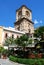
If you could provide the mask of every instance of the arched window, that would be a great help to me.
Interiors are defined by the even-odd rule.
[[[29,16],[30,15],[28,11],[26,11],[26,15]]]
[[[18,15],[18,19],[20,19],[22,14],[22,11],[19,11]]]
[[[12,38],[14,38],[14,35],[12,33]]]
[[[31,32],[30,28],[29,30],[29,34]]]
[[[19,38],[18,34],[17,37],[18,38]]]
[[[7,32],[5,35],[5,38],[9,37],[8,36]]]
[[[22,15],[22,11],[19,11],[18,15]]]
[[[16,29],[20,30],[20,26]]]

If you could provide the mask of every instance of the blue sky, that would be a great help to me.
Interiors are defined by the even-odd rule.
[[[34,25],[35,28],[40,26],[44,26],[44,0],[0,0],[0,26],[5,26],[7,27],[11,26],[9,27],[14,27],[14,23],[16,20],[16,10],[23,5],[25,5],[30,9],[32,10],[32,20],[35,24]]]

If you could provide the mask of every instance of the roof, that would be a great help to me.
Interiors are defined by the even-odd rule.
[[[14,24],[20,24],[22,21],[24,19],[28,21],[33,24],[35,24],[33,22],[26,18],[21,18],[21,19],[15,22]]]
[[[31,11],[31,12],[33,11],[29,9],[26,5],[22,5],[19,9],[16,10],[16,13],[20,8],[21,10],[23,6],[24,7]]]
[[[3,27],[4,30],[14,32],[14,33],[25,34],[25,32],[20,32],[22,31],[15,30],[15,28],[9,27]]]

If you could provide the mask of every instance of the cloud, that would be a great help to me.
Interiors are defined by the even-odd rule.
[[[34,26],[35,28],[39,27],[43,25],[43,21],[38,19],[35,19],[34,22]]]
[[[35,18],[34,24],[38,24],[38,22]]]

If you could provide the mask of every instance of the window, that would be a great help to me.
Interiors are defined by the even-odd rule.
[[[31,30],[29,28],[29,34]]]
[[[17,37],[18,38],[19,38],[18,34]]]
[[[20,26],[16,29],[20,30]]]
[[[22,11],[19,11],[18,15],[22,15]]]
[[[26,10],[26,15],[29,16],[29,12],[27,11]]]
[[[12,38],[14,38],[14,35],[12,33]]]
[[[5,38],[9,37],[8,36],[7,32],[5,35]]]
[[[22,11],[19,11],[18,15],[18,19],[20,19],[22,14]]]

